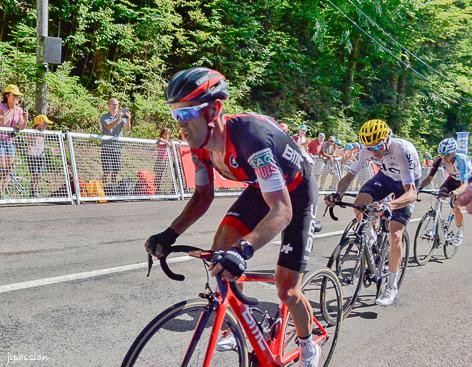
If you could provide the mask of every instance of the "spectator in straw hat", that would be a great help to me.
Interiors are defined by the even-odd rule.
[[[45,170],[46,166],[45,157],[45,136],[41,132],[45,130],[52,121],[45,115],[37,115],[33,121],[33,128],[39,132],[27,136],[28,145],[27,150],[27,159],[28,167],[32,177],[30,197],[39,197],[39,183],[41,175]]]
[[[28,114],[19,105],[19,101],[22,94],[16,85],[11,84],[6,86],[3,92],[2,102],[0,104],[0,126],[18,129],[25,129],[28,118]],[[13,166],[16,149],[14,143],[14,134],[4,132],[0,132],[0,194],[2,196],[8,184],[9,176]]]

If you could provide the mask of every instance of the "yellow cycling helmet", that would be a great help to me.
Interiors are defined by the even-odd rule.
[[[372,145],[376,145],[387,138],[390,134],[391,131],[385,121],[378,119],[374,119],[368,121],[363,124],[359,132],[359,137],[362,144],[371,146]]]

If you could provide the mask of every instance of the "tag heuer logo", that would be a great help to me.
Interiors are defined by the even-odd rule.
[[[272,152],[269,147],[265,149],[257,152],[250,156],[248,160],[251,166],[255,169],[259,168],[264,167],[273,163],[275,163],[275,161],[273,157]]]

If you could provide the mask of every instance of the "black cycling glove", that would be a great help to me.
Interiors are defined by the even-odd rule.
[[[164,231],[160,233],[150,236],[147,241],[147,243],[148,247],[151,251],[153,255],[156,251],[156,248],[158,244],[162,245],[164,249],[168,249],[173,244],[174,244],[179,235],[173,229],[169,227]]]
[[[326,196],[325,197],[325,201],[331,202],[334,203],[341,201],[342,198],[340,194],[338,193],[333,193]]]
[[[246,261],[243,257],[242,252],[238,247],[233,247],[226,251],[215,251],[212,261],[215,264],[221,264],[225,270],[229,272],[233,275],[237,277],[241,276],[243,274],[247,267]]]

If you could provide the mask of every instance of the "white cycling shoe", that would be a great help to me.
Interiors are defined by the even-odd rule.
[[[224,352],[234,350],[238,349],[237,348],[237,343],[235,338],[233,334],[230,330],[227,330],[222,333],[219,337],[216,346],[216,350],[219,352]]]
[[[387,285],[380,297],[376,299],[375,304],[383,306],[387,306],[391,305],[394,301],[398,293],[398,289],[394,289],[394,288],[387,284]]]
[[[316,351],[316,353],[312,358],[308,360],[304,360],[300,359],[299,362],[298,367],[318,367],[319,365],[320,360],[321,356],[321,349],[319,345],[318,344],[314,344],[314,347]]]
[[[464,232],[460,231],[456,233],[455,233],[452,239],[452,244],[457,247],[461,245],[463,241],[463,233]]]

